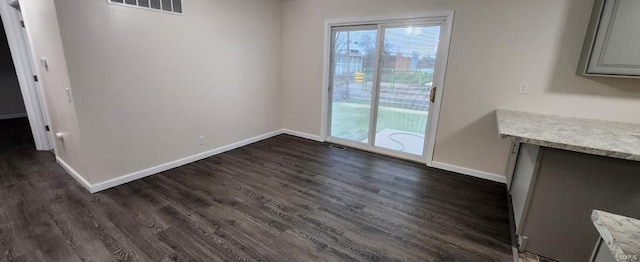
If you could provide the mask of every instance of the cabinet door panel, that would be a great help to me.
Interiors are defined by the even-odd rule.
[[[510,187],[510,195],[511,193],[516,229],[516,234],[520,235],[522,234],[531,193],[533,190],[535,177],[539,163],[540,153],[540,148],[541,147],[529,144],[522,144],[520,147],[517,162],[514,173],[512,183]]]
[[[596,74],[640,75],[640,30],[637,29],[640,22],[640,1],[634,0],[608,0],[605,4],[594,45],[592,54],[587,73]]]

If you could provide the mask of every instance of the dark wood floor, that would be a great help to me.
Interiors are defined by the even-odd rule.
[[[421,165],[352,150],[339,150],[320,143],[283,135],[106,191],[91,195],[64,172],[56,163],[51,153],[34,151],[25,120],[0,121],[0,261],[258,261],[513,261],[511,254],[506,193],[504,185],[431,169]]]

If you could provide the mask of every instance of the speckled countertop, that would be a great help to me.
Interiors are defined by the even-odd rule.
[[[498,109],[497,114],[498,129],[501,138],[510,138],[517,142],[537,145],[547,147],[629,160],[640,161],[640,125],[625,123],[546,115]]]
[[[640,261],[640,220],[635,219],[609,213],[597,210],[594,210],[592,214],[591,218],[596,228],[600,234],[604,242],[609,248],[617,261],[622,262]]]

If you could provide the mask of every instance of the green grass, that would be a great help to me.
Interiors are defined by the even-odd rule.
[[[414,71],[397,70],[389,69],[383,69],[381,76],[381,82],[390,82],[400,84],[406,84],[422,86],[426,83],[433,81],[433,73]],[[370,82],[373,81],[373,76],[374,74],[372,69],[366,68],[364,71],[366,81]]]
[[[332,121],[331,136],[357,141],[365,140],[368,136],[370,112],[370,105],[340,102],[333,102]],[[427,112],[387,107],[380,107],[378,111],[378,124],[376,129],[379,131],[387,128],[421,134],[425,133],[427,122]]]

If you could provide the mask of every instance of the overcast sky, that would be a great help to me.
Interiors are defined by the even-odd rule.
[[[391,28],[387,28],[385,32],[385,45],[390,46],[390,50],[394,55],[397,51],[404,54],[411,54],[415,51],[421,55],[430,55],[434,56],[436,53],[439,39],[440,27],[436,26],[431,26],[429,27],[413,27]],[[370,39],[375,42],[377,31],[375,30],[368,30],[364,31],[351,31],[349,37],[351,44],[350,49],[355,50],[366,51],[360,43],[362,43],[363,39]],[[346,41],[344,37],[342,41]]]

